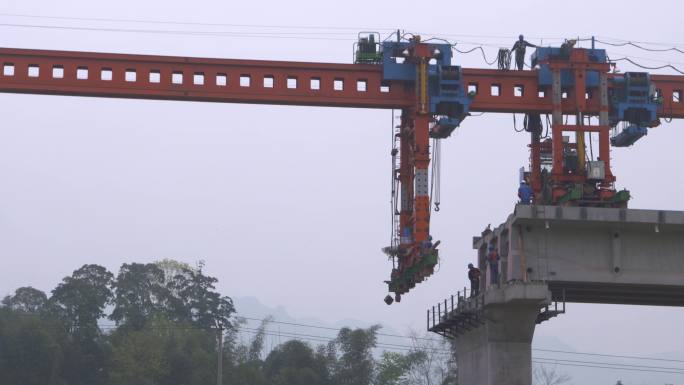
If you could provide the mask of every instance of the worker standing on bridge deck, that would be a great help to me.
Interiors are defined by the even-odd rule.
[[[471,287],[471,297],[475,296],[479,293],[479,289],[481,272],[478,268],[475,268],[471,262],[468,266],[468,277],[470,281]]]
[[[531,187],[529,186],[525,180],[521,181],[520,186],[518,190],[518,196],[520,200],[520,204],[527,205],[531,204],[534,193]]]
[[[519,40],[515,42],[510,52],[515,52],[515,63],[518,70],[523,70],[526,51],[526,47],[536,47],[536,45],[530,43],[524,40],[524,36],[519,34]]]
[[[498,284],[499,278],[499,263],[500,257],[497,251],[494,246],[495,245],[490,245],[488,249],[489,251],[487,258],[489,264],[490,276],[492,285]]]

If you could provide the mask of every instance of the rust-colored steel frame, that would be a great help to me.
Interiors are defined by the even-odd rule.
[[[562,121],[562,100],[560,96],[561,89],[551,92],[557,92],[556,99],[561,101],[561,105],[554,106],[555,112],[552,137],[553,147],[553,167],[552,174],[555,181],[577,181],[586,182],[586,175],[564,175],[563,168],[563,132],[574,132],[576,136],[576,143],[580,156],[580,173],[584,171],[584,161],[585,133],[595,132],[599,133],[599,156],[605,163],[605,176],[602,186],[608,189],[615,180],[610,167],[610,140],[609,135],[610,127],[606,125],[584,125],[583,118],[588,106],[586,81],[587,71],[597,71],[603,79],[610,69],[610,64],[590,62],[586,49],[573,49],[570,55],[570,60],[549,60],[549,66],[554,73],[554,78],[559,81],[558,86],[560,86],[561,70],[569,70],[573,72],[574,80],[574,86],[569,92],[569,97],[575,101],[577,124],[571,125],[564,125],[555,122]],[[608,86],[601,81],[599,86],[594,89],[592,101],[599,103],[599,112],[603,112],[606,118],[608,114],[608,102],[607,98],[601,106],[600,94],[607,91],[600,88]],[[564,190],[560,189],[559,194],[565,194]]]
[[[215,102],[399,109],[410,108],[416,105],[415,88],[399,83],[384,84],[382,80],[382,66],[376,65],[218,59],[37,50],[0,48],[0,92],[103,97]],[[536,71],[505,71],[490,69],[472,69],[464,68],[463,79],[469,90],[477,93],[470,109],[475,112],[528,113],[552,114],[553,109],[550,89],[539,89]],[[660,117],[684,118],[684,76],[652,75],[653,79],[664,102],[659,112]],[[596,115],[600,112],[599,101],[592,95],[585,109],[585,114]],[[576,103],[569,97],[562,100],[563,114],[574,114],[577,109]],[[38,77],[29,76],[29,66],[38,66]],[[183,76],[180,84],[173,83],[174,74]],[[106,75],[111,74],[111,80],[102,80],[103,69]],[[84,75],[87,69],[87,79],[78,79],[78,74]],[[226,85],[216,84],[225,77]]]

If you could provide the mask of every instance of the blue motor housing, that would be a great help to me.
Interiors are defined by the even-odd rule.
[[[396,42],[386,41],[382,43],[382,53],[383,59],[382,63],[383,67],[383,80],[410,81],[416,81],[416,65],[405,62],[408,52],[414,45],[414,43],[408,42]],[[448,49],[446,53],[448,56],[449,64],[451,59],[451,49]]]
[[[614,76],[612,80],[612,87],[609,94],[611,107],[610,114],[610,121],[611,125],[615,125],[621,121],[626,121],[632,124],[640,126],[647,126],[657,119],[657,112],[658,104],[654,96],[654,90],[648,73],[640,72],[627,72],[620,76]]]
[[[623,147],[630,146],[639,139],[647,134],[648,128],[657,118],[658,103],[654,96],[654,89],[648,73],[640,72],[628,72],[620,76],[613,76],[612,85],[609,95],[611,108],[609,116],[610,124],[615,127],[619,122],[628,122],[629,126],[610,139],[615,147]]]
[[[570,51],[560,47],[538,47],[532,55],[531,59],[532,67],[539,66],[538,75],[538,80],[539,86],[551,86],[553,81],[552,70],[543,62],[549,59],[569,60]],[[586,49],[589,60],[598,63],[607,63],[607,57],[605,49]],[[561,70],[561,87],[570,87],[574,86],[575,79],[571,70]],[[599,73],[596,71],[587,71],[586,78],[586,87],[597,87],[599,84]]]
[[[429,97],[430,113],[438,117],[437,124],[431,129],[431,136],[438,138],[445,138],[451,135],[454,130],[468,115],[473,96],[466,94],[462,79],[462,72],[459,66],[441,65],[429,70],[429,84],[428,89]]]
[[[617,135],[613,136],[610,140],[612,145],[616,147],[628,147],[634,144],[638,140],[649,133],[647,127],[642,127],[632,124],[621,130]]]
[[[446,138],[458,127],[464,118],[468,116],[470,105],[472,101],[472,96],[466,94],[462,76],[461,66],[451,66],[452,52],[450,44],[428,44],[429,49],[433,54],[433,59],[428,65],[428,83],[429,112],[438,123],[431,129],[431,136],[438,138]],[[410,42],[393,42],[387,41],[382,43],[383,57],[383,80],[395,80],[409,82],[416,82],[416,63],[407,60],[408,53],[416,43]]]

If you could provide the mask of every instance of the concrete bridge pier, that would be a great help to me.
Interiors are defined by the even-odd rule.
[[[482,281],[478,295],[457,294],[429,309],[427,315],[428,330],[453,340],[458,354],[459,385],[532,385],[531,346],[535,325],[563,313],[566,302],[663,306],[684,306],[684,212],[675,211],[604,208],[519,205],[503,224],[493,229],[489,228],[473,239],[473,246],[478,252],[478,264],[486,279]],[[493,246],[499,251],[498,279],[492,282],[487,260],[488,249]],[[548,306],[553,302],[563,304],[562,308]]]
[[[459,384],[470,385],[532,385],[532,363],[531,346],[536,322],[542,308],[551,303],[551,293],[545,284],[528,284],[518,283],[495,289],[491,289],[484,293],[483,302],[475,309],[479,314],[478,326],[470,328],[466,327],[459,328],[455,345],[457,353]]]

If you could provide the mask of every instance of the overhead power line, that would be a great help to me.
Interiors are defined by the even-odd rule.
[[[122,18],[92,17],[63,16],[53,15],[41,15],[22,13],[0,13],[0,17],[24,18],[31,19],[91,22],[122,23],[195,26],[245,28],[254,29],[273,29],[306,30],[308,32],[258,31],[240,31],[244,33],[261,35],[278,34],[301,34],[334,35],[346,34],[353,31],[361,31],[366,30],[384,32],[391,36],[397,28],[376,27],[328,26],[302,25],[268,24],[223,23],[209,22],[199,22],[176,20],[146,19]],[[628,46],[651,52],[676,52],[684,54],[684,49],[679,48],[673,43],[647,42],[627,40],[602,36],[594,40],[598,43],[619,47]],[[515,35],[462,34],[442,33],[412,32],[425,36],[436,36],[462,38],[495,39],[516,39]],[[198,31],[172,31],[134,30],[111,28],[89,27],[89,30],[120,32],[165,33],[193,33]],[[565,37],[557,36],[538,36],[526,35],[528,39],[544,41],[562,41]],[[31,25],[12,23],[6,23],[2,25],[18,27],[22,26],[40,28],[44,27],[61,28],[79,28],[71,26],[53,26]],[[459,42],[463,44],[468,44],[484,46],[496,46],[495,44],[479,42]],[[644,45],[669,46],[673,47],[661,48],[649,48]],[[580,41],[590,41],[592,38],[585,37],[576,39]],[[211,31],[204,31],[200,33],[216,33]]]
[[[38,15],[11,13],[0,13],[0,16],[26,18],[54,20],[89,21],[104,22],[127,23],[150,24],[175,25],[210,26],[211,27],[229,27],[252,28],[269,28],[292,29],[299,29],[336,30],[360,31],[365,30],[396,31],[396,29],[390,28],[368,28],[340,26],[307,26],[255,24],[220,23],[200,22],[176,21],[150,19],[137,19],[115,18],[82,17],[44,15]]]
[[[641,365],[626,363],[618,363],[602,362],[586,361],[567,359],[543,357],[532,357],[535,359],[550,360],[556,362],[565,362],[581,364],[601,365],[613,368],[624,368],[652,369],[659,370],[680,371],[684,375],[684,368]],[[334,337],[306,334],[294,332],[284,332],[269,330],[263,332],[268,335],[284,336],[288,336],[296,338],[302,337],[311,338],[321,341],[326,341],[333,340]],[[396,348],[406,350],[413,350],[417,349],[434,351],[446,354],[450,354],[450,350],[440,349],[433,349],[408,345],[384,343],[378,343],[376,346],[380,348],[385,347]],[[247,328],[243,328],[239,329],[253,332],[259,332],[259,329]],[[537,351],[558,352],[566,353],[568,352],[539,349],[532,349]],[[676,362],[679,360],[671,360],[670,361]]]
[[[684,360],[670,359],[656,358],[640,356],[619,355],[607,354],[595,353],[577,352],[565,351],[561,350],[541,349],[532,349],[538,351],[554,353],[570,354],[577,355],[583,355],[604,357],[619,358],[631,359],[644,360],[656,361],[671,362],[675,362],[684,363]]]
[[[288,322],[274,320],[270,320],[269,323],[285,324],[286,325],[304,327],[327,330],[339,331],[341,328],[328,327],[316,325]],[[400,338],[424,340],[432,342],[440,342],[440,340],[432,338],[405,336],[407,335],[400,335],[384,333],[376,333],[376,335],[381,336]],[[255,321],[262,321],[262,319],[242,316],[238,315],[238,317],[248,320]]]
[[[42,25],[34,24],[24,24],[0,23],[1,27],[26,28],[56,30],[65,30],[84,31],[136,33],[153,34],[180,35],[211,37],[238,37],[258,38],[281,39],[318,40],[353,41],[353,38],[343,38],[321,37],[292,35],[284,36],[276,32],[272,33],[261,33],[228,31],[201,31],[179,30],[130,29],[126,28],[79,27],[73,26]]]
[[[636,43],[629,41],[618,43],[614,43],[601,40],[596,40],[596,42],[607,45],[619,47],[626,46],[632,46],[637,48],[643,50],[651,52],[668,52],[668,51],[681,53],[684,54],[684,50],[679,49],[678,47],[662,48],[657,48],[657,49],[645,47]]]
[[[643,372],[656,373],[679,374],[684,374],[684,371],[666,371],[649,369],[645,369],[627,368],[628,367],[620,368],[597,365],[580,364],[570,363],[565,363],[553,361],[554,360],[546,361],[537,359],[532,361],[533,363],[542,364],[551,364],[564,366],[579,367],[606,369],[617,370],[630,371]]]
[[[626,61],[640,68],[650,70],[655,70],[664,69],[668,68],[683,75],[684,75],[684,71],[681,70],[674,66],[670,64],[665,64],[667,65],[653,67],[651,66],[645,66],[634,61],[628,57],[622,57],[624,58],[615,59],[611,59],[611,61]]]
[[[684,61],[677,61],[665,60],[661,58],[657,59],[652,57],[641,56],[637,56],[632,54],[622,52],[612,51],[607,51],[608,55],[614,57],[628,57],[634,60],[637,59],[643,60],[645,61],[659,63],[684,65]]]
[[[614,37],[604,36],[595,36],[595,39],[609,40],[623,42],[631,41],[631,42],[643,45],[648,45],[668,47],[671,46],[683,47],[684,43],[678,42],[680,43],[672,42],[662,42],[644,41],[640,41],[633,39],[626,39]]]
[[[533,351],[578,355],[596,356],[603,357],[618,358],[638,360],[660,361],[667,362],[675,362],[684,363],[684,360],[658,358],[641,356],[620,355],[603,353],[578,352],[574,351],[533,348]],[[282,321],[274,320],[270,320],[269,323],[274,323],[309,328],[328,330],[339,331],[340,328],[328,327],[324,326]],[[413,339],[426,340],[432,342],[440,342],[440,340],[432,338],[420,337],[382,333],[376,333],[376,335],[408,339]],[[262,319],[253,317],[242,316],[238,315],[238,317],[248,320],[255,321],[262,321]]]
[[[567,362],[585,364],[610,366],[619,367],[639,368],[648,369],[664,370],[679,371],[684,375],[684,368],[652,366],[642,365],[626,364],[603,362],[585,361],[553,358],[543,357],[533,357],[533,359],[551,360],[555,362]]]
[[[585,367],[614,370],[621,370],[645,372],[676,374],[684,374],[684,368],[676,368],[640,365],[603,362],[584,361],[542,357],[533,357],[532,362],[542,364],[551,364],[567,366]],[[276,333],[272,331],[261,331],[255,329],[242,331],[252,334],[262,333],[265,335],[276,337],[287,337],[306,341],[317,342],[328,342],[331,340],[323,336],[309,335],[305,334],[281,332]],[[385,344],[379,343],[375,347],[388,350],[409,351],[419,349],[423,350],[425,348],[406,345]],[[450,355],[450,352],[433,349],[437,354]]]
[[[282,25],[229,23],[197,22],[174,20],[146,19],[113,18],[93,17],[82,17],[50,15],[40,15],[21,13],[0,13],[0,16],[8,17],[53,20],[61,20],[95,22],[127,23],[148,24],[175,25],[186,25],[197,26],[220,27],[261,28],[295,29],[316,30],[364,31],[372,31],[385,32],[392,35],[397,29],[396,28],[380,27],[326,26],[298,25]],[[426,36],[438,36],[464,38],[507,39],[514,39],[518,36],[510,35],[465,34],[413,32],[415,34]],[[528,38],[546,40],[562,40],[562,37],[527,36]]]
[[[100,27],[7,23],[0,23],[0,27],[44,29],[49,30],[64,30],[98,32],[111,32],[191,36],[208,37],[253,38],[283,39],[338,41],[352,42],[354,38],[331,37],[336,35],[340,36],[348,34],[341,32],[326,32],[320,31],[314,32],[310,30],[326,27],[305,26],[301,27],[282,25],[260,25],[238,24],[203,23],[172,21],[129,19],[90,18],[51,16],[38,16],[22,14],[12,14],[2,13],[0,16],[25,17],[51,19],[89,21],[123,22],[184,25],[221,26],[260,28],[271,28],[306,29],[310,31],[301,31],[295,32],[291,31],[209,31],[187,30],[169,30],[109,27]],[[468,50],[462,50],[454,48],[457,52],[465,54],[476,51],[480,52],[485,63],[492,66],[497,60],[489,60],[483,47],[496,45],[484,43],[461,41],[460,44],[467,45],[478,45]],[[626,61],[640,68],[650,70],[669,69],[684,75],[683,71],[669,63],[661,66],[646,66],[635,61],[629,55],[612,61]],[[637,48],[653,52],[661,52],[672,51],[684,54],[684,50],[674,47],[663,49],[651,49],[629,41],[622,43],[613,43],[603,40],[596,40],[600,43],[615,46],[625,46],[630,45]],[[334,30],[358,30],[352,27],[327,27]],[[479,35],[462,35],[466,36],[481,36]]]
[[[327,343],[334,339],[327,338],[323,336],[311,336],[282,332],[266,331],[262,334],[273,337],[283,337],[306,341],[322,343]],[[418,349],[425,350],[425,349],[418,347],[414,347],[406,345],[395,345],[380,343],[376,343],[375,348],[388,350],[403,351],[410,351]],[[260,331],[250,330],[241,330],[238,332],[243,332],[255,335],[260,333]],[[435,350],[436,354],[450,356],[451,352],[446,352]]]

